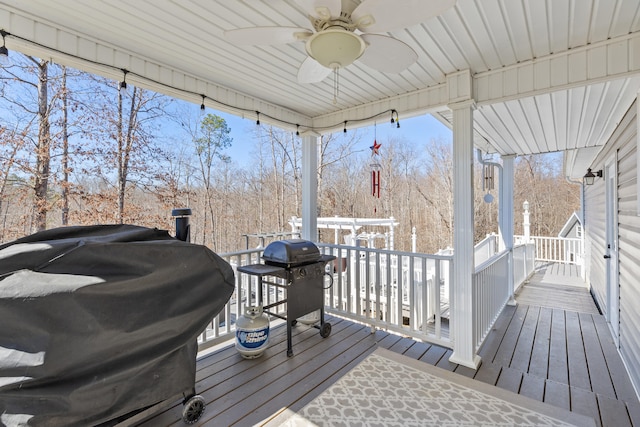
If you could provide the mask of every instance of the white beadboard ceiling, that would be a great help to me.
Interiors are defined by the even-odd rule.
[[[455,7],[418,25],[388,33],[411,46],[418,54],[418,61],[400,74],[384,74],[357,62],[340,71],[338,100],[333,104],[333,77],[316,84],[298,84],[296,75],[299,64],[307,57],[303,43],[268,46],[235,46],[224,39],[223,31],[250,26],[310,27],[307,16],[295,0],[0,0],[0,28],[11,34],[6,39],[6,47],[121,80],[123,68],[129,71],[126,81],[199,104],[205,94],[207,106],[245,116],[261,112],[261,120],[290,129],[298,125],[324,132],[341,130],[346,120],[348,128],[372,123],[365,119],[390,109],[396,109],[400,118],[430,113],[449,125],[452,115],[447,106],[459,100],[450,76],[470,76],[472,97],[478,106],[474,114],[476,143],[483,151],[505,155],[571,151],[565,156],[567,176],[579,178],[632,103],[640,87],[640,0],[458,0]],[[396,13],[412,13],[398,0],[394,0]],[[361,0],[342,0],[357,4]]]

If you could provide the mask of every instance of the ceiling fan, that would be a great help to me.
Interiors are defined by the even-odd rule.
[[[372,68],[385,73],[399,73],[407,68],[417,60],[417,53],[405,43],[389,36],[375,33],[383,33],[417,24],[439,15],[456,4],[456,0],[364,0],[360,2],[353,0],[294,0],[308,13],[313,29],[292,27],[253,27],[224,31],[225,38],[236,45],[268,45],[304,42],[308,56],[299,67],[297,80],[301,83],[313,83],[320,82],[332,72],[345,67],[357,60]]]

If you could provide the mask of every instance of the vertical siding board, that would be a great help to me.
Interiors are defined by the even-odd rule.
[[[640,324],[640,317],[637,308],[640,303],[640,286],[636,280],[640,261],[640,220],[637,214],[637,156],[636,132],[625,132],[626,138],[619,151],[618,171],[619,191],[619,238],[620,252],[619,256],[620,264],[620,318],[621,352],[629,368],[633,380],[637,387],[640,382],[640,329],[636,326]],[[628,128],[635,130],[635,125]],[[635,113],[635,105],[632,109]]]

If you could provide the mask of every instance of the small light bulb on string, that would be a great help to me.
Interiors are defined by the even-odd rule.
[[[347,132],[347,127],[346,129],[347,124],[347,121],[344,121],[344,126],[343,133],[346,134]]]
[[[256,111],[257,116],[256,125],[259,126],[260,126],[260,112],[258,111]]]
[[[299,126],[300,125],[296,124],[296,136],[300,136],[299,130]]]
[[[200,106],[200,115],[201,117],[205,115],[205,109],[206,111],[205,102],[205,95],[201,95],[202,97],[202,102]]]
[[[398,112],[394,109],[391,114],[391,124],[397,123],[396,124],[396,128],[400,128],[400,126]],[[395,121],[394,118],[394,113],[395,115]]]
[[[3,44],[0,47],[0,65],[4,65],[8,64],[9,54],[9,52],[7,48],[5,43],[6,43],[5,39],[6,35],[9,35],[4,30],[0,30],[0,34],[2,37]]]
[[[123,79],[120,83],[119,81],[119,91],[121,96],[125,96],[127,94],[128,90],[126,80],[126,76],[128,72],[128,70],[124,69],[122,69],[123,75]]]

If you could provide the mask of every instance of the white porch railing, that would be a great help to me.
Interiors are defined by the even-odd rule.
[[[536,248],[534,243],[527,244],[523,244],[513,247],[513,259],[514,291],[515,292],[527,281],[534,272],[535,268],[535,252]]]
[[[326,244],[319,244],[321,252],[336,255],[336,260],[328,265],[329,275],[325,280],[325,312],[350,319],[374,327],[397,332],[415,338],[449,347],[454,346],[449,337],[448,319],[454,315],[449,306],[452,288],[453,257],[450,251],[443,255],[435,255]],[[476,268],[473,281],[474,340],[478,349],[509,297],[509,281],[507,277],[509,257],[507,251],[492,256]],[[235,292],[220,314],[212,321],[198,339],[201,350],[232,338],[235,333],[235,320],[244,313],[244,306],[257,304],[257,277],[238,273],[237,266],[259,263],[263,248],[220,255],[234,267],[236,286]],[[515,287],[519,286],[532,274],[534,267],[533,259],[534,245],[515,246],[512,257]],[[280,289],[264,284],[263,294],[267,304],[284,298]],[[497,248],[492,242],[481,245],[482,250],[489,254]],[[284,306],[278,306],[284,316]]]
[[[583,241],[579,238],[564,238],[556,237],[530,236],[529,241],[535,243],[535,261],[540,261],[582,265],[583,247]],[[525,241],[523,236],[513,236],[516,243]]]
[[[496,255],[499,251],[499,236],[496,234],[488,234],[485,238],[474,246],[474,258],[475,266],[477,267],[485,262],[489,259]]]
[[[325,307],[327,312],[375,327],[397,332],[401,334],[451,347],[449,340],[448,327],[443,327],[443,321],[448,322],[449,313],[450,287],[452,272],[452,255],[435,255],[324,244],[318,244],[322,252],[336,256],[332,286],[327,289]]]
[[[534,265],[533,254],[535,249],[533,244],[515,246],[513,250],[513,256],[507,251],[502,252],[477,267],[473,279],[473,317],[475,350],[478,350],[509,299],[511,294],[509,276],[509,262],[513,262],[514,289],[516,289],[534,273]]]
[[[324,282],[327,290],[325,297],[325,311],[334,314],[375,327],[398,332],[405,335],[451,347],[448,336],[449,296],[452,271],[452,255],[432,255],[337,245],[319,244],[322,253],[334,254],[338,259],[328,265],[333,283],[328,275]],[[244,313],[244,306],[257,304],[257,277],[238,273],[237,266],[259,263],[263,248],[220,255],[234,268],[236,290],[222,311],[208,326],[198,339],[201,350],[232,338],[235,331],[235,320]],[[282,299],[281,290],[264,283],[265,304]],[[284,315],[284,306],[278,306]]]

